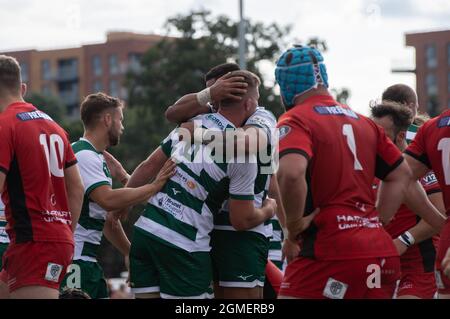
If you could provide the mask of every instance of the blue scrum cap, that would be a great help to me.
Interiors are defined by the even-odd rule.
[[[277,62],[275,73],[276,80],[280,87],[283,100],[287,109],[293,106],[295,97],[321,85],[328,87],[328,78],[325,65],[323,62],[324,60],[320,52],[314,48],[306,46],[297,45],[283,53]]]

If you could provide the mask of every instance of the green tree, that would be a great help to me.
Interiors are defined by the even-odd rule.
[[[32,92],[26,95],[25,100],[35,106],[39,109],[47,114],[55,121],[59,123],[64,120],[65,114],[65,107],[61,100],[54,96],[41,94],[42,93]]]

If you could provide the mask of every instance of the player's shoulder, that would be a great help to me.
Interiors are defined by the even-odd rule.
[[[231,128],[235,128],[235,126],[225,117],[219,113],[205,113],[207,114],[202,114],[197,116],[190,120],[193,121],[199,121],[202,126],[209,129],[217,128],[221,130],[223,130]]]
[[[269,110],[264,107],[260,106],[258,106],[255,112],[251,115],[249,119],[256,118],[254,117],[259,117],[267,119],[276,122],[276,118],[274,114]]]
[[[84,139],[80,139],[71,145],[79,163],[83,163],[84,162],[88,163],[90,162],[95,163],[102,162],[104,161],[102,153],[97,151],[91,143]]]

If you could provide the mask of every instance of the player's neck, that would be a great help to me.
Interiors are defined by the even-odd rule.
[[[103,134],[99,134],[95,131],[92,131],[86,130],[83,136],[83,138],[88,140],[94,147],[98,152],[102,152],[106,150],[108,146],[108,138],[103,136]]]
[[[232,107],[228,107],[224,108],[219,108],[219,109],[218,113],[225,117],[227,119],[236,127],[241,127],[245,120],[242,116],[241,112],[236,112],[236,110]]]
[[[22,96],[16,97],[18,96],[5,96],[5,97],[0,99],[0,112],[2,112],[10,105],[14,103],[21,103],[25,102]]]
[[[294,103],[294,105],[302,104],[304,101],[314,96],[323,95],[327,95],[332,96],[326,87],[320,87],[319,88],[311,90],[303,94],[302,94],[295,98]]]

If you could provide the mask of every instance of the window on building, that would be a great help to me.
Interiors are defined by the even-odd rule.
[[[448,66],[450,66],[450,43],[448,43],[447,46],[447,58]]]
[[[95,76],[101,76],[102,74],[102,64],[101,57],[98,55],[94,55],[92,59],[92,70]]]
[[[140,72],[142,68],[141,63],[142,54],[138,53],[130,53],[128,57],[128,66],[129,70],[134,71],[132,72],[138,73]]]
[[[437,95],[438,91],[437,80],[436,75],[432,73],[431,73],[426,76],[426,89],[427,93],[429,96],[433,95]]]
[[[20,63],[21,73],[21,81],[25,83],[29,81],[29,72],[28,63],[24,62],[22,63]]]
[[[448,72],[447,81],[447,88],[449,94],[450,92],[450,72]]]
[[[93,88],[93,92],[95,92],[95,93],[103,91],[103,86],[101,81],[97,80],[95,82],[94,80]]]
[[[109,84],[109,95],[113,96],[114,97],[118,97],[119,95],[119,90],[118,81],[116,80],[111,80]]]
[[[435,95],[434,95],[430,97],[429,98],[427,102],[427,108],[428,114],[432,117],[434,117],[438,115],[439,114],[439,110],[438,97]]]
[[[119,66],[118,59],[116,54],[113,54],[109,56],[109,71],[111,75],[114,75],[119,73]]]
[[[75,58],[72,58],[68,59],[60,59],[58,62],[58,80],[63,81],[70,81],[77,80],[78,78],[78,60]]]
[[[51,80],[51,65],[49,60],[42,60],[41,63],[41,79],[44,80]]]
[[[42,85],[41,89],[41,93],[46,96],[50,96],[52,92],[51,91],[50,85],[48,84],[44,84],[46,85]]]
[[[432,44],[430,44],[426,46],[426,64],[428,68],[433,68],[437,67],[437,52],[436,45]]]

